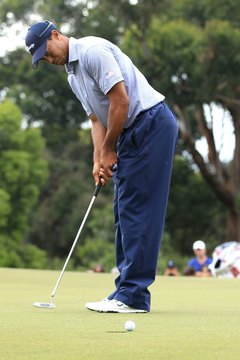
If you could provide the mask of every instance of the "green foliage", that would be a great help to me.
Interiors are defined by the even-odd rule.
[[[8,266],[31,266],[35,266],[38,256],[43,267],[60,268],[65,257],[70,248],[93,192],[94,184],[92,178],[92,148],[89,130],[79,130],[86,117],[80,104],[69,89],[64,69],[41,63],[37,71],[33,71],[29,54],[23,49],[19,49],[0,58],[0,81],[1,97],[9,96],[19,108],[8,101],[0,105],[0,228],[3,235],[0,256],[5,251]],[[22,0],[2,0],[0,9],[1,31],[19,19],[29,25],[30,13],[35,12],[44,19],[52,19],[66,34],[78,37],[89,35],[103,36],[114,42],[121,42],[121,46],[145,74],[151,84],[165,94],[170,105],[175,104],[186,110],[188,124],[192,131],[193,139],[200,137],[195,118],[196,106],[214,101],[226,106],[224,99],[239,99],[239,43],[239,24],[240,4],[238,0],[202,0],[197,2],[192,0],[140,0],[133,6],[128,0],[112,1],[68,1],[56,0],[49,2],[36,1],[32,4]],[[189,161],[180,156],[175,160],[169,203],[160,259],[160,272],[164,268],[169,257],[175,260],[181,269],[185,263],[185,255],[190,255],[192,242],[201,237],[212,247],[217,243],[225,240],[225,211]],[[107,269],[111,268],[114,258],[113,246],[114,238],[112,207],[112,183],[101,191],[84,230],[74,259],[69,264],[70,268],[81,266],[88,267],[103,262]],[[42,249],[51,257],[50,264],[45,262],[44,255],[34,248],[26,249],[26,256],[20,251],[19,244],[28,228],[28,234],[24,239]],[[49,168],[49,175],[47,179],[46,161],[43,157],[44,142],[42,136],[46,142],[47,148],[46,157]],[[29,128],[21,129],[22,112]],[[41,126],[41,130],[30,128],[34,123]],[[178,147],[179,154],[185,149]]]
[[[172,0],[171,3],[171,7],[169,13],[173,18],[183,18],[189,22],[191,22],[203,27],[208,21],[213,19],[213,18],[221,20],[227,20],[231,19],[232,24],[238,27],[240,18],[240,4],[238,0],[202,0],[197,2],[192,0],[180,0],[176,1]]]
[[[167,264],[169,260],[173,260],[181,275],[185,268],[188,261],[190,255],[187,255],[187,253],[182,253],[176,249],[176,239],[172,239],[170,235],[170,234],[165,231],[163,234],[161,248],[158,261],[158,266],[157,270],[158,274],[162,275],[167,266]]]
[[[22,136],[20,128],[21,126],[21,112],[19,108],[15,106],[9,101],[5,101],[0,107],[0,152],[4,151],[14,148],[19,148],[22,141]]]
[[[80,264],[82,266],[90,268],[94,268],[97,264],[101,264],[105,271],[110,271],[115,265],[115,251],[114,247],[115,239],[115,232],[113,212],[113,207],[112,203],[107,203],[103,208],[95,207],[92,212],[86,225],[85,234],[87,234],[86,238],[81,239],[81,244],[78,248],[76,254],[76,264]],[[104,191],[105,189],[101,190]]]
[[[9,101],[6,101],[0,105],[0,136],[2,140],[1,146],[0,163],[0,186],[9,196],[11,204],[11,208],[6,225],[5,231],[14,238],[20,240],[24,232],[27,228],[27,218],[32,207],[35,203],[39,195],[41,186],[46,178],[46,163],[42,156],[42,152],[44,145],[43,140],[38,129],[31,129],[21,130],[21,114],[18,108]]]
[[[29,244],[20,244],[13,239],[9,238],[5,235],[0,235],[0,267],[25,268],[34,268],[38,269],[45,268],[49,267],[49,264],[46,252],[40,249],[33,245]]]
[[[0,57],[0,69],[1,75],[0,84],[0,88],[4,88],[8,97],[14,100],[21,109],[29,126],[36,122],[37,126],[42,125],[42,133],[47,142],[48,147],[55,148],[64,143],[77,140],[78,136],[79,125],[86,120],[86,116],[79,101],[75,99],[73,94],[67,82],[67,76],[63,68],[56,67],[41,63],[35,72],[31,66],[31,59],[25,50],[20,49],[8,54],[2,60]],[[13,77],[12,67],[17,69]]]
[[[10,201],[10,197],[8,193],[3,189],[0,188],[0,205],[1,203],[0,210],[0,229],[5,228],[7,223],[9,214],[10,214],[11,208]]]
[[[240,34],[239,29],[233,27],[229,21],[213,20],[207,23],[204,33],[203,46],[204,46],[203,57],[203,70],[202,75],[205,80],[203,84],[204,86],[204,91],[206,92],[208,99],[225,104],[220,99],[225,96],[234,98],[239,85],[240,77],[239,73],[240,59],[239,53],[240,47],[239,45],[240,41]]]
[[[237,196],[237,205],[240,210],[240,193],[238,193]]]
[[[37,258],[43,266],[42,258],[45,256],[33,246],[22,246],[21,242],[25,234],[28,227],[27,223],[29,215],[40,194],[40,189],[46,179],[47,171],[47,165],[43,157],[44,142],[38,129],[21,129],[21,113],[18,107],[7,100],[0,105],[0,136],[1,140],[0,145],[1,149],[0,156],[0,194],[1,206],[0,213],[1,245],[0,266],[29,266],[27,265],[37,266]],[[30,261],[31,254],[34,255]]]
[[[88,231],[89,235],[92,239],[104,239],[107,247],[109,243],[114,243],[115,235],[114,219],[113,210],[113,205],[111,200],[110,202],[106,203],[104,207],[95,207],[92,212],[91,216],[87,224],[86,225],[86,231]],[[103,193],[106,189],[102,189]]]
[[[77,247],[75,264],[78,265],[78,264],[86,268],[92,269],[99,264],[103,267],[104,271],[109,272],[115,265],[115,251],[113,243],[107,243],[105,239],[100,237],[96,239],[87,238],[84,245]]]
[[[136,65],[140,67],[146,75],[152,85],[164,93],[168,94],[167,100],[170,102],[177,97],[179,102],[188,104],[195,100],[199,100],[198,95],[191,90],[196,88],[200,76],[199,71],[198,61],[200,54],[202,39],[202,35],[198,28],[194,25],[182,20],[168,21],[164,21],[158,17],[153,17],[152,21],[146,31],[140,35],[139,30],[135,27],[128,30],[122,44],[123,49],[133,58]],[[140,41],[140,37],[144,38],[144,42]],[[144,56],[140,53],[144,50]]]
[[[26,19],[29,14],[29,11],[31,11],[33,6],[33,2],[31,5],[30,3],[24,0],[1,0],[0,15],[0,22],[6,26],[8,26],[14,24],[17,20],[21,20]],[[1,33],[1,26],[0,28],[0,35]]]
[[[168,96],[167,100],[171,105],[175,104],[187,110],[206,103],[217,102],[225,108],[231,109],[231,99],[238,97],[239,72],[240,60],[239,53],[240,33],[231,18],[223,20],[219,13],[212,10],[212,17],[201,26],[193,20],[183,16],[179,21],[174,18],[174,11],[181,13],[176,1],[173,5],[173,10],[164,17],[154,16],[148,27],[143,31],[135,24],[127,30],[121,46],[130,56],[146,75],[152,85]],[[186,11],[188,0],[180,2]],[[193,131],[193,136],[199,133]]]
[[[171,243],[176,251],[188,255],[192,255],[192,243],[198,239],[203,239],[211,250],[217,245],[225,240],[226,232],[225,223],[224,219],[225,215],[224,209],[219,201],[206,184],[200,174],[194,171],[190,161],[182,157],[176,156],[173,166],[172,181],[170,190],[168,210],[166,220],[166,230],[171,236]]]
[[[162,244],[160,253],[158,270],[162,274],[169,259],[173,259],[181,273],[183,271],[190,257],[193,257],[192,246],[193,242],[199,239],[203,239],[207,244],[210,255],[216,246],[225,241],[226,236],[225,213],[223,206],[205,183],[199,172],[196,171],[189,160],[181,156],[176,156],[174,161],[168,208],[166,218],[165,231],[163,235]]]
[[[132,59],[144,72],[152,85],[166,96],[167,101],[177,112],[181,126],[181,131],[185,144],[205,178],[211,186],[212,190],[223,203],[230,214],[238,213],[232,220],[232,228],[229,224],[228,234],[224,230],[222,235],[209,224],[205,224],[209,229],[208,235],[213,243],[216,236],[224,240],[224,236],[237,240],[239,236],[238,228],[240,219],[240,215],[237,211],[236,196],[239,191],[239,159],[235,156],[230,167],[226,168],[220,161],[212,129],[219,119],[214,117],[211,125],[204,111],[205,104],[217,103],[227,112],[231,113],[232,124],[235,130],[236,149],[239,148],[240,135],[239,130],[239,84],[240,80],[239,73],[240,60],[239,53],[240,47],[239,12],[232,17],[228,16],[230,9],[239,10],[240,4],[236,1],[225,2],[223,8],[219,6],[219,1],[204,0],[197,4],[190,0],[183,0],[178,2],[170,1],[170,7],[164,16],[153,16],[147,28],[143,29],[136,25],[129,28],[123,40],[122,46]],[[209,156],[205,158],[198,156],[195,142],[200,136],[207,139]],[[185,227],[184,233],[187,238],[191,235]],[[178,230],[180,238],[184,235],[180,226]],[[216,223],[214,213],[212,222]],[[193,222],[193,228],[197,229]]]
[[[37,206],[30,219],[31,227],[28,237],[30,241],[44,249],[46,249],[51,256],[57,256],[64,257],[67,251],[68,252],[91,199],[95,187],[92,175],[92,144],[90,140],[90,130],[82,130],[79,135],[84,141],[80,142],[78,141],[67,144],[58,152],[48,152],[49,170],[50,174],[43,190],[43,196],[41,202]],[[103,206],[107,200],[110,189],[104,189],[104,200],[100,193],[96,206]]]

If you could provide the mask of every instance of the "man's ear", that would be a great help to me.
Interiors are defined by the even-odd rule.
[[[59,39],[60,34],[57,30],[54,29],[53,31],[52,29],[51,36],[54,40],[55,39]]]

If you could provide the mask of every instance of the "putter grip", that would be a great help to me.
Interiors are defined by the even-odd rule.
[[[101,180],[96,186],[93,196],[97,197],[98,194],[102,186]]]

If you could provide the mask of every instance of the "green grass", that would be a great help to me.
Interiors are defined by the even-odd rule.
[[[49,302],[51,293],[59,275],[59,271],[50,271],[7,269],[0,269],[0,360],[71,360],[80,359],[99,360],[103,359],[120,360],[156,360],[238,360],[240,356],[240,279],[219,279],[178,278],[158,276],[154,284],[151,288],[152,298],[152,311],[147,314],[101,314],[85,310],[84,302],[98,300],[109,294],[113,288],[114,275],[108,274],[96,274],[72,272],[66,272],[59,287],[55,300],[57,309],[39,309],[32,306],[33,301],[40,301]],[[134,320],[137,329],[132,332],[125,332],[124,327],[125,320]]]

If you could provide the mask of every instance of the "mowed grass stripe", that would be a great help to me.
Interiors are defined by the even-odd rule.
[[[100,314],[86,310],[84,306],[85,302],[98,300],[108,295],[113,290],[114,276],[110,274],[97,274],[73,272],[65,273],[55,298],[56,309],[39,309],[32,306],[33,301],[49,302],[51,293],[59,275],[59,271],[48,271],[17,269],[0,269],[0,345],[0,360],[53,360],[97,359],[132,360],[150,359],[213,360],[240,360],[240,279],[206,279],[157,276],[156,281],[150,289],[152,294],[152,311],[148,314]],[[136,330],[132,332],[125,332],[124,327],[125,320],[133,320],[136,325]]]

